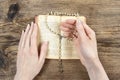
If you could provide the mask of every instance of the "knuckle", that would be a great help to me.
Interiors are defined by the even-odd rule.
[[[70,29],[69,28],[65,28],[65,31],[70,31]]]

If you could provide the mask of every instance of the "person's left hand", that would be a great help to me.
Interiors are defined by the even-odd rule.
[[[47,52],[48,42],[46,42],[42,43],[40,49],[40,53],[38,52],[37,39],[38,26],[32,22],[30,27],[29,23],[25,31],[26,32],[22,31],[22,33],[18,48],[17,61],[17,70],[14,80],[32,80],[40,71],[45,61],[46,54]]]

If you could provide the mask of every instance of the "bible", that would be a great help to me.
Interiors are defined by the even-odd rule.
[[[63,33],[60,29],[59,26],[60,28],[60,23],[63,22],[68,19],[80,19],[81,21],[85,21],[85,17],[81,16],[65,16],[61,15],[63,16],[55,15],[38,15],[35,19],[35,21],[37,24],[39,28],[38,35],[39,35],[38,40],[38,44],[44,42],[44,41],[48,41],[49,42],[47,55],[46,56],[47,59],[58,59],[60,55],[61,57],[61,59],[79,59],[79,56],[73,43],[73,41],[71,41],[68,39],[64,37],[61,38],[60,36],[64,34]]]

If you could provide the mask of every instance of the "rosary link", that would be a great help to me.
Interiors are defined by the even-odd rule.
[[[60,40],[59,38],[59,45],[60,43],[59,48],[59,63],[58,61],[59,65],[59,70],[60,76],[60,80],[63,80],[64,78],[63,71],[64,73],[63,67],[63,63],[61,57],[62,57],[61,50],[62,45],[61,42],[63,37],[61,35],[59,36]]]
[[[63,71],[64,73],[63,66],[63,65],[61,57],[62,57],[61,52],[61,42],[62,38],[66,38],[65,37],[61,35],[61,33],[62,32],[58,33],[52,30],[49,26],[47,22],[47,15],[46,17],[46,21],[45,19],[46,25],[46,26],[49,30],[50,31],[54,34],[58,36],[59,38],[59,46],[58,59],[58,69],[60,76],[60,80],[63,80],[64,78]],[[61,20],[61,15],[60,17],[60,22]],[[59,25],[58,24],[58,26],[59,26]]]
[[[46,26],[49,30],[50,31],[54,34],[58,36],[59,38],[59,46],[58,59],[58,67],[60,76],[60,80],[63,80],[64,78],[64,74],[63,73],[64,71],[63,66],[63,62],[61,58],[62,56],[61,52],[62,42],[61,44],[62,38],[66,38],[70,41],[72,41],[74,37],[77,38],[76,33],[76,32],[72,34],[72,37],[71,38],[67,38],[67,37],[61,35],[61,32],[56,32],[51,29],[48,24],[47,21],[48,16],[47,15],[45,19],[47,20],[45,20],[46,24]],[[60,17],[60,22],[61,20],[62,14]],[[75,15],[77,17],[80,15]],[[52,13],[51,12],[51,14],[52,14]],[[49,15],[49,14],[48,13],[48,15]],[[59,26],[59,25],[58,24],[58,26]]]

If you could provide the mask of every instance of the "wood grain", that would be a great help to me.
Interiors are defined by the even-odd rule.
[[[16,70],[16,58],[17,48],[21,32],[21,30],[25,29],[26,25],[32,21],[34,20],[35,15],[41,14],[45,14],[51,11],[56,11],[72,13],[75,12],[79,12],[80,15],[88,17],[87,18],[87,22],[93,30],[95,30],[97,37],[99,56],[101,61],[110,79],[111,80],[120,80],[120,0],[0,0],[0,50],[0,80],[13,80]],[[89,80],[86,69],[83,67],[79,60],[65,60],[63,61],[64,67],[64,80]],[[46,62],[42,70],[35,80],[59,80],[58,67],[58,61],[56,60],[46,60]],[[12,24],[13,23],[7,21],[7,13],[10,5],[17,2],[20,4],[20,9],[19,13],[16,17],[15,19],[19,25]],[[2,25],[4,24],[8,23],[7,24],[9,25]],[[20,25],[24,25],[22,26],[20,26]]]

